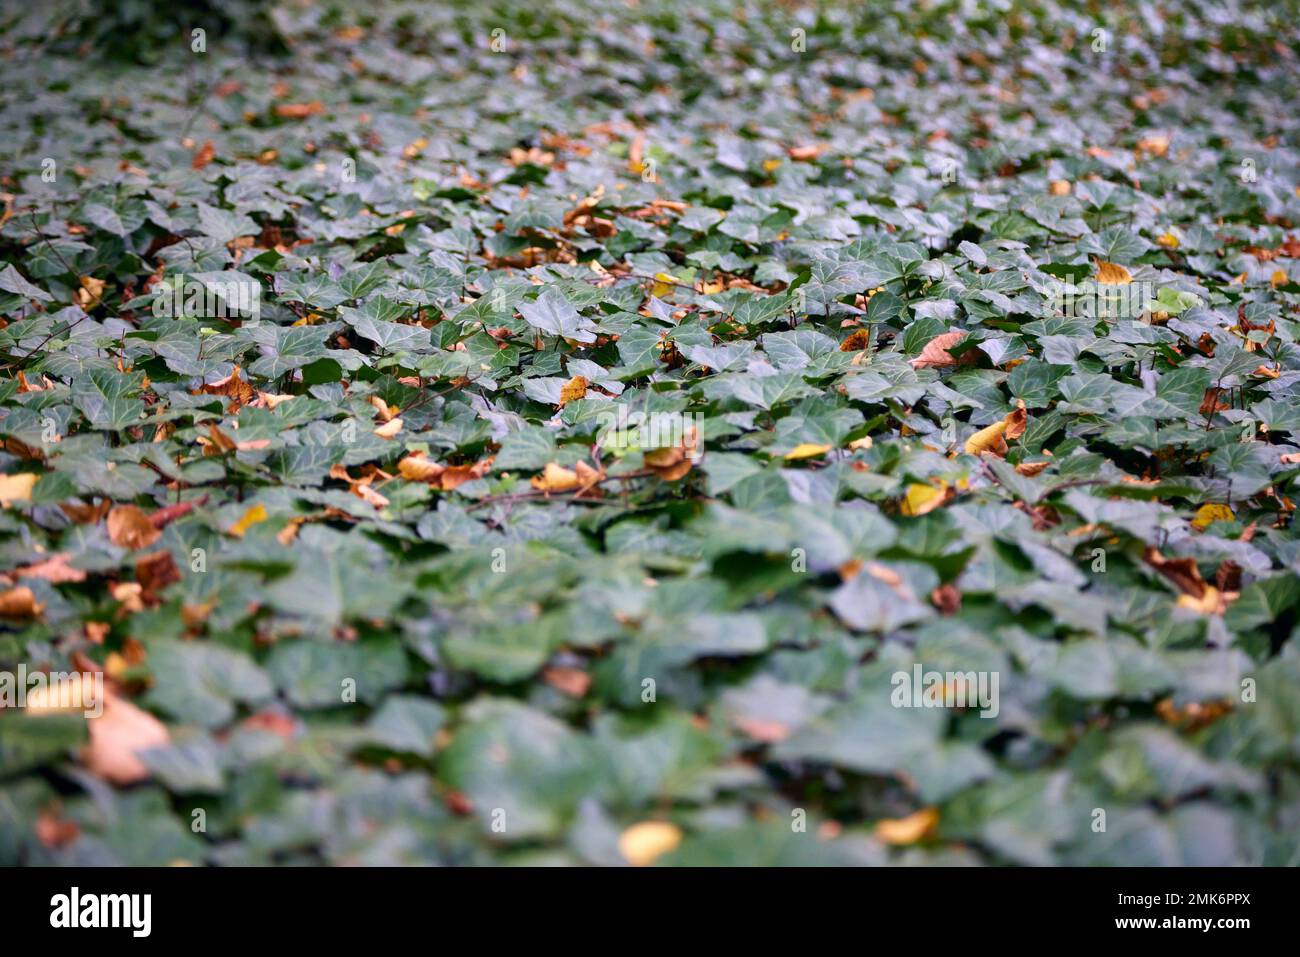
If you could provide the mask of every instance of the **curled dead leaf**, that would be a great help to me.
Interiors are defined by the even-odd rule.
[[[965,453],[975,455],[990,453],[1004,458],[1008,450],[1006,440],[1019,438],[1024,432],[1027,424],[1027,413],[1023,400],[1019,400],[1019,407],[1000,421],[992,424],[974,433],[965,443]]]

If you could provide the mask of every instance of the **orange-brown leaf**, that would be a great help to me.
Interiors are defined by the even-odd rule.
[[[110,540],[117,546],[132,549],[146,548],[154,543],[161,534],[142,510],[132,505],[121,505],[113,508],[108,514],[107,527]]]
[[[965,337],[965,331],[953,331],[936,336],[927,343],[919,356],[909,361],[915,369],[951,367],[957,364],[957,359],[947,351],[961,342]]]

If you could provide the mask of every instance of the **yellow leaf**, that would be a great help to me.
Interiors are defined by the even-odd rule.
[[[32,490],[39,477],[33,473],[21,473],[14,475],[0,475],[0,503],[7,509],[13,502],[30,500]]]
[[[1172,250],[1177,249],[1180,244],[1178,237],[1171,232],[1166,232],[1155,239],[1158,246]]]
[[[986,452],[996,454],[1000,456],[1005,455],[1006,445],[1003,435],[1008,425],[1005,421],[999,421],[976,432],[965,442],[965,453],[973,455],[978,455]]]
[[[1072,186],[1070,182],[1066,180],[1053,180],[1050,184],[1050,193],[1054,196],[1066,196],[1070,194]]]
[[[1215,521],[1231,521],[1235,519],[1235,513],[1228,505],[1216,503],[1208,503],[1199,507],[1191,523],[1193,527],[1202,531]]]
[[[801,443],[783,456],[787,460],[795,460],[819,456],[830,450],[831,446],[827,444]]]
[[[243,537],[247,530],[254,525],[266,521],[269,516],[265,506],[259,503],[248,509],[245,513],[229,530],[229,534],[238,537]]]
[[[1019,400],[1017,409],[1005,416],[1003,420],[978,431],[969,438],[965,444],[965,453],[975,455],[987,452],[1001,456],[1005,456],[1007,449],[1005,440],[1018,438],[1024,433],[1027,422],[1027,414],[1023,400]]]
[[[1097,282],[1101,284],[1112,285],[1123,285],[1132,283],[1131,273],[1124,267],[1110,262],[1098,261],[1097,266],[1098,271]]]
[[[1217,614],[1222,613],[1226,605],[1222,595],[1216,587],[1207,585],[1202,595],[1198,598],[1190,594],[1182,594],[1178,596],[1177,605],[1203,615]]]
[[[763,161],[762,166],[764,171],[770,173],[779,168],[781,164],[781,160],[777,158],[770,158]]]
[[[940,489],[932,485],[921,483],[914,483],[909,486],[901,508],[902,514],[908,516],[918,516],[923,515],[940,506],[945,499],[946,488]]]
[[[390,439],[396,436],[403,428],[403,420],[400,418],[394,418],[373,430],[374,434],[382,438]]]
[[[89,276],[83,276],[80,280],[81,287],[78,291],[77,296],[78,303],[87,311],[101,302],[105,286],[105,281]]]
[[[1286,272],[1280,269],[1274,271],[1270,278],[1270,284],[1273,288],[1277,288],[1288,283],[1288,276]]]
[[[864,436],[864,437],[850,441],[848,447],[852,450],[863,450],[873,448],[873,440],[871,436]]]
[[[938,810],[932,807],[922,809],[901,819],[885,819],[877,822],[874,829],[875,836],[884,843],[895,845],[908,845],[913,844],[930,835],[935,829],[939,820]]]
[[[445,470],[444,466],[430,459],[423,453],[412,453],[398,462],[399,473],[406,481],[431,482],[439,478]]]
[[[662,297],[668,294],[672,289],[674,285],[681,281],[677,278],[665,272],[660,272],[655,275],[656,282],[650,292],[656,297]]]
[[[536,476],[530,481],[533,488],[548,493],[570,491],[577,488],[580,483],[579,478],[576,472],[565,468],[556,463],[547,463],[541,476]]]
[[[682,833],[678,827],[669,822],[653,821],[646,821],[631,826],[622,833],[618,840],[619,851],[628,862],[635,866],[648,866],[661,856],[673,850],[681,843]]]

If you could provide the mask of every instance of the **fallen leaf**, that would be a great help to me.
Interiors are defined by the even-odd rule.
[[[391,439],[395,437],[403,428],[403,420],[400,418],[394,418],[373,430],[374,434],[382,438]]]
[[[908,845],[916,843],[934,833],[939,821],[939,814],[936,808],[931,807],[919,810],[912,814],[900,819],[884,819],[877,822],[874,828],[874,834],[882,842],[893,845]]]
[[[578,698],[584,697],[592,684],[592,677],[589,673],[578,668],[562,666],[551,666],[544,669],[542,673],[543,680],[550,686],[571,697]]]
[[[677,826],[669,822],[655,821],[647,821],[633,825],[622,832],[618,840],[618,848],[623,857],[634,866],[648,866],[660,857],[678,847],[682,839],[682,832]]]
[[[59,552],[42,561],[16,569],[15,573],[18,578],[38,578],[55,584],[64,583],[76,583],[86,581],[87,574],[84,570],[75,568],[68,564],[71,553]]]
[[[1136,148],[1138,152],[1154,156],[1164,156],[1169,149],[1170,141],[1168,135],[1154,134],[1138,141]]]
[[[1018,474],[1031,477],[1043,472],[1051,463],[1049,460],[1034,462],[1022,462],[1015,467]]]
[[[533,477],[530,483],[533,488],[547,493],[571,491],[579,487],[580,481],[576,471],[565,468],[552,461],[545,466],[542,475]]]
[[[490,470],[494,457],[488,457],[476,463],[446,467],[438,478],[439,487],[444,491],[451,491],[465,483],[480,478]]]
[[[586,395],[589,383],[585,377],[579,375],[572,378],[561,388],[559,405],[562,407],[568,403],[582,398]]]
[[[957,365],[957,359],[950,354],[948,350],[962,341],[967,334],[962,331],[954,331],[938,335],[927,343],[919,356],[910,360],[910,364],[916,369],[949,367]]]
[[[246,510],[245,514],[227,531],[231,536],[242,538],[249,528],[268,519],[268,513],[266,508],[263,504],[259,503]]]
[[[15,620],[24,620],[34,618],[42,612],[43,606],[36,602],[34,593],[28,586],[19,586],[0,593],[0,618]]]
[[[791,735],[791,727],[781,721],[742,717],[738,717],[733,720],[735,727],[748,737],[756,741],[773,744],[786,740]]]
[[[1228,505],[1216,503],[1207,503],[1199,507],[1191,523],[1192,527],[1202,531],[1215,521],[1231,521],[1235,520],[1235,513]]]
[[[304,103],[295,103],[277,104],[274,109],[275,114],[280,118],[301,119],[323,113],[325,109],[324,105],[319,99]]]
[[[945,583],[932,590],[929,597],[933,605],[944,615],[953,615],[961,609],[961,593],[953,583]]]
[[[783,456],[787,460],[797,460],[815,457],[825,454],[833,447],[828,444],[802,443]]]
[[[681,282],[678,278],[665,272],[660,272],[655,275],[656,282],[651,289],[651,294],[657,298],[661,298],[669,294],[675,286]]]
[[[1226,699],[1202,703],[1190,702],[1181,707],[1176,706],[1172,698],[1165,698],[1157,703],[1155,710],[1158,716],[1168,724],[1178,726],[1180,730],[1191,733],[1207,727],[1233,711],[1233,703]]]
[[[194,509],[207,503],[209,496],[205,494],[198,498],[165,506],[157,510],[148,517],[156,529],[162,529],[172,522],[186,515]]]
[[[0,475],[0,505],[6,508],[19,501],[30,501],[32,490],[37,481],[39,476],[33,473],[21,473],[14,475]]]
[[[404,480],[419,482],[435,482],[445,470],[445,466],[435,462],[421,452],[416,452],[404,457],[398,464],[399,473]]]
[[[82,752],[82,761],[91,772],[117,785],[127,785],[149,778],[149,771],[138,756],[138,752],[165,746],[170,743],[170,735],[166,727],[153,715],[141,709],[128,700],[106,689],[104,697],[102,715],[88,719],[89,742]]]
[[[976,432],[966,441],[964,449],[967,454],[976,455],[987,453],[1002,457],[1006,455],[1008,447],[1003,437],[1006,427],[1005,421],[998,421]]]
[[[358,483],[352,487],[351,491],[363,500],[375,507],[377,509],[381,509],[387,507],[389,503],[388,499],[374,489],[368,484],[364,484]]]
[[[852,352],[864,350],[870,347],[871,343],[870,332],[860,329],[853,332],[841,343],[839,348],[841,352]]]
[[[144,602],[152,604],[158,601],[158,593],[169,584],[180,582],[182,578],[169,551],[164,550],[141,557],[136,563],[136,580],[142,585]]]
[[[76,295],[77,301],[83,310],[89,311],[101,303],[104,290],[106,285],[105,281],[91,276],[81,276],[80,285]]]
[[[43,809],[38,816],[34,829],[37,838],[44,847],[51,849],[58,849],[66,846],[76,840],[80,833],[79,826],[75,821],[59,817],[56,811],[49,809]]]
[[[827,144],[815,144],[788,148],[787,152],[791,159],[800,162],[810,162],[816,159],[829,148]]]
[[[919,516],[924,515],[945,503],[948,497],[949,490],[945,482],[943,488],[937,488],[932,485],[924,483],[914,483],[909,485],[901,507],[902,514],[906,516]]]
[[[202,147],[194,153],[191,162],[191,168],[195,170],[200,170],[206,167],[212,160],[215,156],[215,149],[213,141],[209,140],[204,143]]]
[[[224,396],[230,398],[231,402],[229,408],[232,413],[237,411],[243,405],[253,401],[256,392],[250,384],[242,379],[240,367],[235,365],[230,375],[211,383],[202,386],[194,393]]]
[[[108,514],[107,527],[109,537],[114,545],[133,550],[147,547],[153,544],[161,534],[145,513],[134,505],[121,505],[113,508]]]
[[[1109,262],[1097,261],[1097,283],[1105,285],[1123,285],[1132,283],[1132,276],[1125,267]]]
[[[1006,440],[1019,438],[1024,432],[1027,425],[1027,413],[1023,400],[1019,400],[1019,407],[1000,421],[992,424],[976,432],[966,441],[964,449],[967,454],[976,455],[988,453],[1004,457],[1008,449]]]

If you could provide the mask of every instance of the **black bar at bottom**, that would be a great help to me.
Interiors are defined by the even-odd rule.
[[[499,942],[502,936],[527,935],[535,945],[552,934],[595,942],[590,932],[611,922],[659,938],[669,924],[675,940],[693,936],[691,926],[759,936],[776,922],[789,931],[816,929],[817,937],[842,928],[865,940],[899,936],[919,942],[929,937],[996,932],[1010,939],[1047,932],[1058,942],[1098,938],[1183,941],[1193,935],[1227,945],[1261,931],[1277,934],[1293,925],[1296,871],[1285,869],[989,869],[901,868],[866,870],[708,870],[364,869],[175,869],[10,869],[0,872],[0,909],[11,946],[35,938],[95,935],[102,939],[212,945],[319,944],[336,947],[353,941],[371,946],[393,932],[449,944],[462,933]]]

